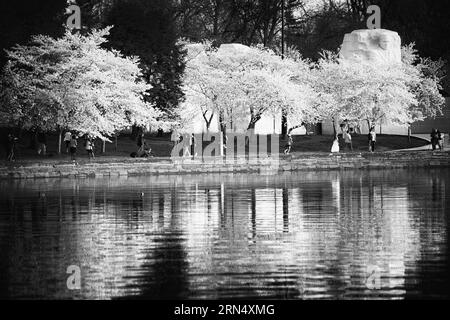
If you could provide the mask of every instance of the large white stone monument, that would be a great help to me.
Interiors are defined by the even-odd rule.
[[[401,39],[397,32],[383,29],[370,29],[365,30],[357,30],[345,35],[342,47],[340,53],[341,57],[347,60],[372,63],[401,63]]]
[[[383,64],[401,63],[401,39],[397,32],[383,29],[368,29],[366,30],[357,30],[345,35],[340,55],[343,59],[354,63]],[[377,133],[389,134],[408,135],[408,127],[390,124],[384,124],[381,126],[377,126]],[[322,123],[322,129],[324,134],[332,135],[334,131],[332,121],[326,121]],[[360,125],[361,134],[367,134],[369,129],[364,121]]]

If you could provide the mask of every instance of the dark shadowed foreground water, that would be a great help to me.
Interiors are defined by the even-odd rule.
[[[225,175],[64,180],[0,181],[0,296],[10,298],[169,298],[278,298],[282,299],[421,298],[450,298],[449,257],[450,169],[405,171],[405,170],[304,173],[270,176],[246,175]],[[81,291],[70,291],[67,286],[67,268],[72,265],[81,267]]]

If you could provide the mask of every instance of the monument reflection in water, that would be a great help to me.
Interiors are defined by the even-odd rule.
[[[175,298],[275,298],[280,299],[449,298],[449,251],[450,169],[431,170],[358,171],[288,174],[275,176],[237,175],[185,176],[66,180],[0,181],[0,296],[10,298],[131,298],[140,297],[156,299]],[[67,287],[67,268],[72,265],[81,267],[81,290],[70,291]],[[380,276],[380,289],[368,289],[368,269],[376,267]]]

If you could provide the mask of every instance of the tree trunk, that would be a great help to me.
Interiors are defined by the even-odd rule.
[[[288,132],[287,116],[285,111],[282,111],[281,126],[281,134],[283,139],[285,139]]]
[[[214,10],[213,27],[213,34],[214,40],[218,41],[219,29],[220,10],[221,9],[220,6],[221,5],[220,1],[217,1],[215,4]]]
[[[369,133],[372,127],[372,125],[370,121],[371,120],[367,120],[368,129]]]
[[[62,133],[63,135],[62,129],[59,130],[58,139],[58,150],[57,148],[58,152],[57,150],[58,155],[61,155],[62,141]]]
[[[224,119],[222,110],[219,114],[219,122],[220,130],[222,133],[222,146],[221,150],[223,155],[224,145],[226,146],[227,142],[227,126]]]
[[[285,0],[282,0],[281,3],[281,51],[282,59],[284,59],[285,55]],[[285,110],[283,110],[282,113],[282,121],[281,125],[282,125],[281,131],[282,137],[284,140],[286,138],[287,130],[287,116]]]
[[[333,125],[334,137],[337,138],[338,138],[338,133],[336,121],[333,119],[332,122],[333,120]]]
[[[37,149],[38,144],[37,141],[38,133],[37,129],[30,132],[30,140],[29,149],[33,150]]]
[[[118,150],[118,136],[116,133],[115,138],[115,152],[119,151]]]
[[[214,113],[212,113],[211,117],[208,119],[206,115],[208,113],[204,112],[203,115],[204,120],[206,124],[206,128],[208,133],[210,130],[211,125],[214,115]]]
[[[259,115],[252,115],[250,122],[248,126],[247,130],[254,130],[256,126],[256,124],[261,118],[261,116]]]
[[[134,125],[132,127],[132,132],[131,136],[132,140],[136,140],[144,131],[144,128],[140,126]]]
[[[102,140],[102,154],[105,154],[106,152],[106,140]]]

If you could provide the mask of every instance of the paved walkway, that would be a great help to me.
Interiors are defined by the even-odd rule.
[[[413,137],[425,140],[429,143],[428,144],[424,146],[415,148],[398,150],[391,151],[391,152],[408,151],[432,151],[432,147],[431,143],[430,134],[414,134],[410,137]],[[449,150],[450,148],[450,142],[449,135],[445,133],[444,146],[444,150]]]
[[[413,137],[425,140],[429,143],[428,144],[424,146],[415,148],[408,149],[396,150],[397,151],[417,151],[432,150],[431,140],[430,139],[430,135],[428,134],[415,134],[410,136]]]

